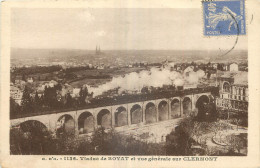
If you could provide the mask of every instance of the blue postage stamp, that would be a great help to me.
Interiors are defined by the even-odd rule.
[[[245,1],[243,0],[219,0],[213,1],[215,0],[211,1],[203,1],[203,7],[204,29],[204,35],[207,36],[213,36],[232,35],[244,35],[246,34],[245,7]]]

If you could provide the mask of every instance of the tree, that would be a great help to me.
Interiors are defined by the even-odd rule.
[[[54,108],[58,106],[57,93],[56,88],[54,87],[45,87],[44,94],[44,98],[43,96],[44,101],[44,105],[49,107]]]
[[[225,107],[224,106],[226,113],[227,111],[227,119],[229,119],[230,113],[232,110],[232,105],[230,100],[228,99],[223,99],[222,102],[223,103]]]
[[[88,89],[85,87],[84,87],[80,89],[79,96],[80,96],[79,99],[79,104],[82,106],[86,104],[86,101],[85,101],[88,94]]]
[[[177,155],[175,156],[184,155],[192,155],[192,150],[191,148],[192,144],[198,143],[193,139],[199,140],[202,134],[201,123],[196,121],[195,122],[193,118],[185,118],[180,122],[178,127],[175,128],[175,131],[174,131],[167,136],[166,154],[169,155]]]
[[[191,63],[192,66],[196,66],[196,64],[193,60]]]
[[[12,97],[10,97],[10,115],[11,117],[14,116],[20,112],[20,108],[19,103],[18,105]]]
[[[215,121],[216,121],[218,116],[218,113],[217,112],[215,103],[211,102],[208,103],[204,105],[205,114],[209,114],[205,116],[206,121],[212,121],[210,122]]]
[[[225,122],[221,121],[217,121],[219,122],[212,122],[209,126],[210,130],[214,133],[215,140],[216,139],[220,142],[222,142],[222,136],[225,135],[224,132],[225,129],[227,131],[229,129],[230,125]]]
[[[60,91],[62,90],[62,86],[59,82],[58,84],[54,86],[54,89]]]
[[[34,99],[35,104],[38,105],[40,104],[40,99],[38,95],[38,92],[36,91]]]
[[[37,90],[34,97],[34,107],[35,111],[38,111],[42,106],[42,100],[39,96]]]
[[[21,108],[23,112],[28,112],[33,111],[32,102],[30,94],[28,90],[27,86],[25,86],[23,93],[21,104]]]
[[[71,95],[69,94],[71,93],[67,93],[65,98],[66,100],[65,106],[69,108],[69,107],[73,107],[73,99]]]
[[[200,122],[194,121],[193,137],[191,138],[195,139],[198,144],[201,144],[203,139],[204,141],[206,137],[203,136],[206,131],[206,128],[207,130],[209,124],[206,122]]]
[[[217,64],[217,70],[223,71],[224,69],[222,64]]]
[[[131,136],[116,134],[113,130],[109,131],[108,132],[103,129],[105,128],[99,128],[94,132],[91,144],[94,149],[94,153],[91,153],[97,155],[97,154],[108,155],[165,155],[165,149],[163,145],[154,143],[149,143],[138,140]]]
[[[51,139],[51,135],[50,134],[41,124],[34,121],[28,121],[30,122],[25,122],[17,126],[10,129],[10,141],[11,151],[9,151],[13,154],[22,154],[26,155],[37,154],[55,154],[52,152],[54,152],[56,144],[55,144],[53,139]]]
[[[241,152],[241,148],[242,150],[246,145],[245,141],[247,140],[242,139],[240,135],[236,135],[232,134],[232,135],[227,136],[227,141],[231,149],[231,150],[236,151],[239,153]]]
[[[141,89],[141,93],[145,94],[149,93],[149,90],[147,86],[145,86]]]
[[[217,137],[218,132],[222,130],[221,126],[220,128],[220,123],[218,122],[214,122],[209,125],[210,126],[209,129],[213,132],[215,137]]]
[[[211,75],[211,72],[209,70],[207,73],[207,79],[210,79]]]
[[[26,78],[24,74],[22,76],[22,80],[25,81],[26,81]]]

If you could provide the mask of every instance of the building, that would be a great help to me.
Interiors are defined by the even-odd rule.
[[[81,96],[80,95],[80,88],[73,88],[71,96],[73,97],[73,98]]]
[[[31,77],[30,76],[27,80],[28,83],[33,83],[33,78]]]
[[[233,63],[229,65],[229,71],[238,71],[238,64],[234,63]]]
[[[53,80],[52,80],[48,82],[44,82],[41,86],[40,90],[44,90],[46,86],[47,88],[51,87],[51,88],[58,84],[59,83]]]
[[[217,106],[222,108],[227,109],[238,111],[248,111],[248,73],[246,72],[238,72],[234,73],[229,72],[225,72],[225,73],[218,76],[217,81],[218,79],[219,92],[220,96],[217,99]]]
[[[38,97],[42,97],[44,94],[44,90],[42,90],[38,88],[37,87],[36,91],[35,91],[29,95],[34,98],[36,94],[37,91]]]
[[[218,65],[218,63],[213,63],[212,65],[213,69],[217,69]]]
[[[18,79],[15,80],[15,85],[24,85],[26,82],[22,80]]]
[[[21,91],[18,87],[12,86],[10,86],[10,95],[13,100],[14,98],[14,100],[17,104],[21,105],[22,97],[23,94],[22,89]]]
[[[59,83],[53,80],[51,80],[50,82],[49,80],[49,85],[48,83],[49,87],[53,87]]]
[[[231,72],[235,71],[233,72],[239,71],[238,64],[236,63],[230,63],[232,64],[228,64],[224,65],[223,69],[226,71],[231,71]]]
[[[98,69],[102,70],[100,69],[105,69],[105,65],[103,64],[100,65],[96,68]]]
[[[206,75],[205,71],[204,71],[200,69],[199,68],[196,72],[200,78],[205,76]]]

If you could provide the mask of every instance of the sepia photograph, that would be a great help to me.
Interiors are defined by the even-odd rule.
[[[10,22],[10,93],[9,97],[10,135],[10,155],[99,155],[186,156],[248,156],[248,114],[249,98],[248,75],[248,41],[244,0],[227,0],[225,1],[201,2],[201,8],[12,8]]]
[[[216,168],[222,167],[247,168],[259,167],[260,163],[260,88],[259,43],[260,32],[259,11],[260,3],[256,0],[181,0],[174,1],[168,0],[133,0],[129,1],[111,0],[107,1],[101,0],[68,0],[66,3],[60,0],[28,1],[16,1],[8,0],[1,3],[0,110],[0,167],[7,168],[42,167],[46,168],[61,167],[67,168],[78,167],[104,168],[112,167],[141,168],[150,167],[167,168],[174,167],[191,168],[195,167]]]

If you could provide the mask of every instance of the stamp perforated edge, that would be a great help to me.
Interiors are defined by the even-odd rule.
[[[236,35],[238,34],[225,35],[221,34],[219,35],[215,35],[209,36],[211,35],[206,36],[205,33],[205,28],[204,24],[205,26],[204,13],[204,8],[203,3],[206,2],[223,1],[235,1],[233,0],[202,0],[201,3],[201,11],[202,9],[201,15],[202,23],[201,21],[203,28],[201,34],[203,38],[214,38],[218,39],[219,38],[223,38],[239,36],[248,36],[248,25],[251,23],[248,23],[248,18],[249,20],[247,9],[247,0],[239,0],[244,2],[244,9],[245,31],[247,33],[243,34],[240,34]]]

